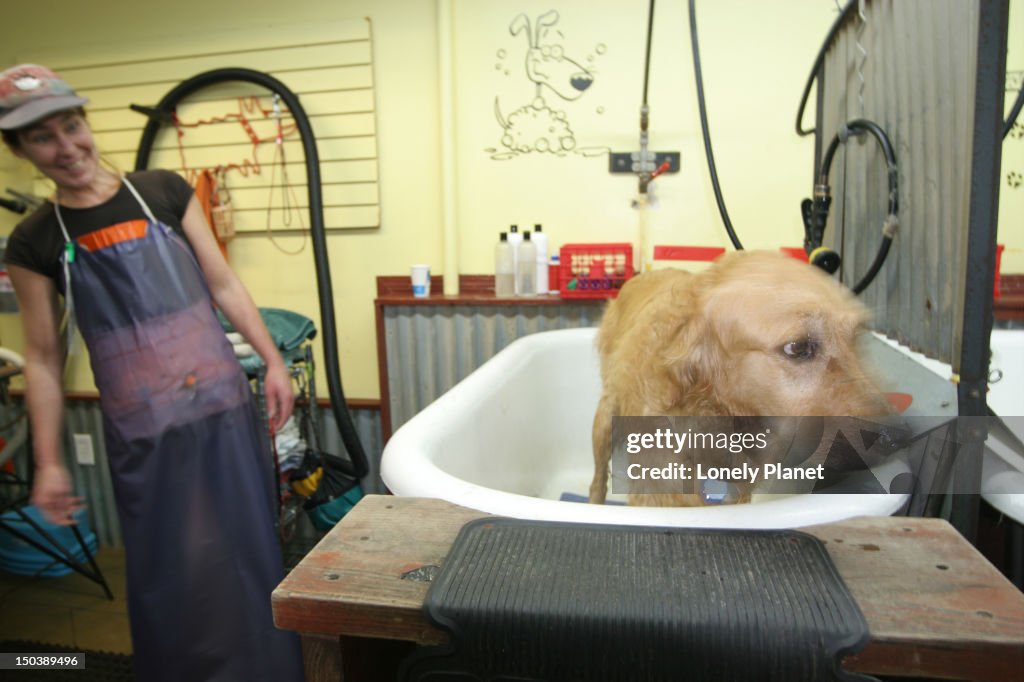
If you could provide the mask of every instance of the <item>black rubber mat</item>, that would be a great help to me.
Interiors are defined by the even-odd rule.
[[[420,649],[404,664],[403,677],[413,682],[614,681],[632,682],[872,680],[840,669],[840,658],[861,649],[868,641],[867,623],[818,538],[797,531],[737,531],[590,525],[482,518],[463,527],[430,590],[424,606],[428,619],[452,635],[448,646]]]
[[[31,641],[0,640],[0,652],[41,654],[50,653],[74,653],[85,654],[85,668],[70,670],[0,670],[0,681],[9,679],[13,682],[46,682],[67,680],[75,682],[135,682],[132,657],[129,655],[60,646]]]

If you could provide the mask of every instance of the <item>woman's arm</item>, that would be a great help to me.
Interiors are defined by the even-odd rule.
[[[270,423],[275,429],[280,429],[291,414],[294,404],[294,397],[289,376],[283,360],[247,290],[227,264],[217,246],[198,201],[193,195],[182,220],[182,225],[208,283],[212,296],[224,314],[234,327],[260,355],[267,366],[264,389]]]
[[[63,350],[58,328],[58,311],[54,282],[47,277],[17,265],[9,265],[8,272],[15,290],[22,315],[25,343],[25,365],[23,370],[26,384],[26,402],[29,412],[36,470],[31,500],[51,523],[66,525],[71,522],[70,516],[81,506],[81,499],[72,497],[70,478],[63,461],[61,439],[63,415]]]

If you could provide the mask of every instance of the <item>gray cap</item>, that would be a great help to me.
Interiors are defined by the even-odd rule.
[[[22,64],[5,70],[0,76],[0,130],[14,130],[28,126],[54,113],[79,107],[87,103],[88,99],[78,96],[70,86],[53,72],[45,67],[31,64]]]

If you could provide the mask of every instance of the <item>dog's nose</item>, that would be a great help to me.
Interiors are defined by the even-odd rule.
[[[593,83],[593,77],[588,73],[579,72],[574,74],[570,78],[570,83],[572,87],[581,92],[587,90]]]

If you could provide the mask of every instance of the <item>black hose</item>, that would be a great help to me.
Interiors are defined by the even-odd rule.
[[[0,197],[0,206],[10,211],[18,214],[22,214],[26,212],[27,208],[26,204],[20,201],[14,200],[10,200]]]
[[[862,278],[852,289],[854,294],[860,294],[876,277],[887,257],[894,236],[888,222],[897,220],[899,205],[898,169],[894,150],[888,136],[882,128],[873,122],[865,119],[856,119],[848,122],[841,131],[834,136],[825,152],[819,175],[820,186],[827,187],[831,164],[840,143],[845,143],[850,134],[869,133],[876,139],[885,157],[887,169],[889,199],[887,217],[887,228],[883,233],[883,238],[872,264]]]
[[[889,215],[898,215],[898,169],[894,150],[886,133],[874,122],[864,119],[850,120],[846,125],[846,134],[868,132],[876,139],[886,159],[888,180],[889,198]],[[827,149],[821,168],[819,179],[824,183],[828,176],[833,157],[839,143],[844,141],[845,135],[837,133]]]
[[[1002,135],[1004,139],[1012,129],[1015,122],[1024,104],[1024,78],[1022,78],[1022,83],[1014,103],[1008,116],[1004,123]]]
[[[805,130],[801,128],[801,123],[810,92],[814,82],[817,78],[824,60],[824,56],[841,26],[857,5],[857,0],[850,0],[840,13],[831,27],[817,54],[802,94],[797,114],[795,128],[798,136],[805,136],[813,133],[816,129]]]
[[[888,235],[884,235],[874,261],[862,279],[851,289],[855,295],[859,295],[873,280],[880,270],[885,261],[893,241],[893,237]]]
[[[844,21],[857,5],[857,0],[850,0],[842,10],[830,29],[824,40],[814,61],[803,91],[797,113],[795,128],[798,136],[805,136],[815,132],[815,129],[805,130],[801,127],[801,123],[812,86],[818,75],[823,62],[825,53],[831,45],[836,34]],[[1008,135],[1021,111],[1024,106],[1024,82],[1022,82],[1013,106],[1003,125],[1002,137],[1004,138]]]
[[[733,245],[737,250],[744,250],[735,232],[724,203],[713,155],[706,112],[698,44],[695,11],[695,0],[689,0],[689,17],[692,52],[702,132],[707,163],[718,208],[726,230]]]
[[[649,7],[649,12],[647,32],[647,38],[645,62],[643,88],[643,97],[642,101],[643,105],[647,105],[648,101],[648,86],[650,66],[651,46],[652,42],[653,26],[654,8],[655,0],[650,0]]]
[[[172,114],[178,102],[200,89],[223,82],[238,81],[253,83],[264,87],[281,97],[294,119],[302,141],[306,163],[311,230],[319,299],[324,354],[332,410],[344,444],[351,460],[352,468],[344,472],[361,479],[369,472],[367,458],[347,408],[341,382],[337,350],[337,339],[330,268],[326,247],[318,153],[310,122],[296,95],[281,82],[268,74],[244,68],[223,68],[205,72],[184,81],[167,93],[155,107],[157,116],[150,116],[141,136],[135,166],[136,171],[146,170],[154,141],[161,126],[162,116]]]

